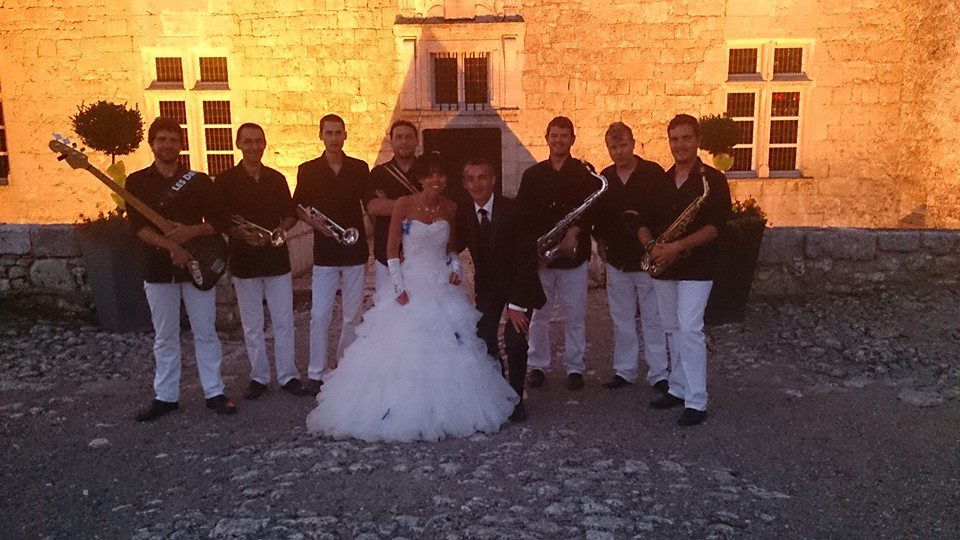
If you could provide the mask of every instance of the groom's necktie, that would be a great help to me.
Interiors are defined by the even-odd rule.
[[[490,221],[488,212],[485,208],[480,208],[477,212],[480,218],[479,222],[481,234],[488,236],[491,228],[491,221]]]
[[[480,218],[478,232],[478,241],[481,251],[488,253],[491,247],[492,235],[492,223],[489,218],[489,214],[487,210],[481,207],[477,212]]]

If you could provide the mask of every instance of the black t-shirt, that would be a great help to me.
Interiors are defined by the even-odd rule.
[[[271,231],[279,227],[282,221],[296,215],[289,188],[284,176],[279,172],[266,166],[262,167],[259,179],[254,179],[241,164],[217,175],[215,182],[221,198],[222,211],[227,219],[237,215]],[[241,240],[231,237],[229,241],[230,253],[230,266],[232,275],[239,278],[250,278],[277,276],[291,272],[289,252],[286,244],[276,247],[269,244],[262,246],[252,246]]]
[[[125,186],[128,191],[166,219],[185,225],[194,225],[209,222],[219,231],[224,231],[226,226],[223,221],[216,194],[216,189],[210,177],[203,173],[198,172],[177,191],[171,189],[188,171],[182,167],[178,168],[172,177],[164,177],[155,166],[151,166],[128,175]],[[190,281],[187,271],[174,266],[167,250],[141,242],[144,248],[146,261],[144,280],[150,283],[177,283]],[[127,204],[130,229],[135,233],[144,227],[151,226],[159,232],[160,228],[151,222],[131,205]]]
[[[691,203],[703,194],[703,178],[707,180],[710,190],[705,204],[686,230],[686,236],[707,225],[714,225],[721,233],[732,212],[729,188],[725,175],[721,172],[698,161],[686,181],[678,188],[675,183],[675,167],[671,167],[655,186],[640,214],[641,223],[650,229],[654,238],[659,237],[683,212]],[[657,279],[674,280],[692,280],[701,281],[712,280],[716,261],[719,254],[719,242],[714,240],[691,251],[690,255],[678,259],[661,274]],[[704,175],[700,175],[701,166]]]
[[[623,213],[628,210],[637,210],[650,195],[649,192],[654,184],[663,178],[665,173],[661,166],[654,162],[635,156],[638,161],[635,169],[625,184],[621,181],[617,173],[615,164],[608,167],[600,173],[608,179],[610,185],[598,204],[597,218],[594,234],[603,240],[604,252],[608,264],[623,272],[640,272],[640,262],[642,258],[643,249],[635,233],[624,222]]]
[[[298,169],[297,184],[293,197],[294,203],[314,207],[344,229],[356,228],[360,235],[358,241],[351,246],[344,246],[335,239],[318,232],[314,233],[314,264],[318,266],[353,266],[365,264],[369,256],[364,224],[362,204],[369,174],[368,166],[365,162],[345,155],[340,171],[336,173],[330,168],[324,156],[302,163]]]
[[[408,172],[402,173],[410,184],[409,188],[386,169],[391,166],[395,172],[400,170],[395,160],[391,160],[375,167],[370,172],[368,184],[364,198],[366,204],[375,197],[378,191],[383,193],[389,199],[394,200],[402,196],[409,195],[422,189],[420,182],[416,180]],[[386,249],[389,230],[390,216],[371,216],[373,224],[374,244],[373,252],[377,261],[385,265],[387,261]],[[411,186],[415,191],[410,190]]]
[[[572,210],[582,204],[586,198],[599,189],[599,181],[591,175],[584,164],[578,160],[569,157],[558,172],[547,159],[530,167],[523,174],[516,200],[519,215],[531,234],[537,238],[549,231]],[[549,264],[547,268],[558,269],[573,269],[590,259],[591,251],[590,234],[596,209],[595,204],[573,223],[581,228],[576,256],[572,258],[560,258]]]

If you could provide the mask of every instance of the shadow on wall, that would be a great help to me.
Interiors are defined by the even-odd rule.
[[[397,120],[408,120],[417,125],[421,133],[419,153],[438,150],[448,165],[449,195],[459,203],[466,197],[461,178],[463,165],[471,158],[483,157],[493,163],[499,172],[499,192],[510,197],[516,194],[523,170],[538,161],[516,135],[520,111],[517,97],[508,96],[508,72],[504,67],[508,60],[502,43],[498,39],[492,51],[469,50],[470,46],[460,49],[442,39],[431,24],[398,24],[399,34],[404,34],[404,27],[409,25],[411,37],[398,37],[398,66],[404,70],[404,79],[393,113],[384,128],[377,164],[387,161],[393,156],[386,131]]]

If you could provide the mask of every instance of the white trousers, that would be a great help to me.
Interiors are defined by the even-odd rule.
[[[274,337],[274,353],[278,382],[282,385],[299,376],[294,359],[294,334],[292,280],[291,273],[276,276],[251,278],[232,278],[237,297],[246,347],[251,366],[251,379],[267,386],[271,379],[270,368],[266,352],[264,333],[264,299],[269,310]]]
[[[546,304],[543,309],[534,311],[528,333],[529,346],[528,369],[546,370],[550,364],[550,320],[555,308],[559,308],[564,321],[564,344],[563,363],[568,374],[575,373],[582,374],[585,369],[584,358],[585,346],[585,317],[587,293],[588,262],[574,269],[559,269],[539,268],[539,275],[546,297]]]
[[[311,319],[310,326],[310,357],[308,369],[308,378],[319,381],[327,370],[328,357],[329,329],[332,319],[335,296],[338,288],[341,292],[343,321],[336,357],[340,359],[345,349],[356,339],[356,327],[360,324],[363,296],[365,265],[339,267],[321,266],[313,266]]]
[[[704,312],[712,286],[712,281],[674,281],[653,279],[663,327],[668,336],[672,361],[672,367],[669,379],[670,394],[685,400],[685,407],[705,411],[707,407],[706,368],[706,343],[703,328]]]
[[[200,291],[189,283],[144,283],[144,288],[151,311],[152,322],[155,332],[154,353],[156,364],[154,387],[157,400],[175,403],[179,398],[181,367],[180,320],[180,305],[182,301],[185,306],[193,335],[197,365],[205,399],[223,394],[224,386],[221,376],[222,348],[215,329],[216,311],[216,290]]]
[[[614,335],[613,367],[615,374],[632,383],[637,379],[638,361],[640,349],[636,321],[637,310],[639,306],[644,348],[644,358],[648,368],[646,380],[652,385],[669,377],[669,360],[667,350],[667,339],[660,319],[656,294],[653,288],[653,279],[647,272],[622,272],[607,263],[606,270],[607,283],[606,288],[608,305],[613,325]]]

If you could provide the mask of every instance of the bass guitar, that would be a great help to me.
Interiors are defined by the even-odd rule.
[[[220,234],[195,236],[182,247],[190,254],[191,259],[186,268],[190,279],[194,286],[200,290],[205,291],[212,289],[227,270],[228,246]],[[86,154],[67,139],[57,135],[48,144],[51,150],[59,154],[57,160],[65,160],[73,169],[83,169],[89,172],[144,216],[163,233],[167,233],[176,228],[174,224],[128,191],[109,176],[91,164]]]

